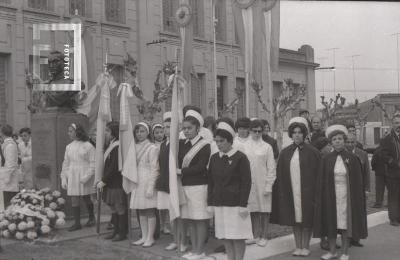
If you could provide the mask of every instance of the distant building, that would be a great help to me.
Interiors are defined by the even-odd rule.
[[[390,132],[391,126],[391,121],[384,117],[384,113],[380,108],[375,107],[373,111],[368,114],[367,121],[365,128],[366,135],[365,136],[364,143],[370,146],[375,146],[379,144],[379,140],[383,137]],[[396,111],[400,111],[400,94],[379,94],[374,98],[366,101],[359,104],[360,109],[362,114],[367,113],[372,105],[372,100],[375,100],[382,104],[385,109],[391,117]]]
[[[139,68],[138,75],[139,82],[146,97],[152,99],[156,73],[166,61],[174,61],[176,50],[180,45],[174,16],[179,0],[106,0],[102,1],[88,0],[66,0],[62,1],[32,0],[17,1],[0,0],[0,124],[9,123],[17,129],[30,125],[30,115],[27,107],[30,102],[30,94],[25,85],[25,69],[32,71],[32,23],[52,23],[69,22],[76,9],[87,27],[93,58],[88,69],[89,86],[93,85],[97,76],[102,72],[106,54],[112,69],[112,73],[118,84],[123,80],[123,59],[127,51],[137,60]],[[212,66],[212,53],[213,26],[211,1],[198,1],[192,0],[194,31],[193,76],[187,99],[190,103],[201,107],[205,115],[213,115],[214,85]],[[222,110],[224,104],[231,102],[235,97],[235,88],[244,88],[244,68],[235,34],[230,0],[218,0],[217,5],[217,91],[218,109]],[[279,70],[272,73],[273,89],[263,89],[262,95],[265,102],[269,95],[278,96],[283,80],[290,77],[297,86],[305,84],[307,89],[305,100],[291,113],[296,116],[299,108],[306,108],[313,114],[316,108],[315,99],[315,81],[314,68],[318,66],[314,61],[314,49],[308,45],[303,45],[297,50],[280,49]],[[254,92],[250,89],[250,117],[267,117],[256,100]],[[48,40],[53,49],[61,49],[65,35],[52,32]],[[119,104],[115,88],[111,94],[111,109],[114,118],[119,118]],[[232,118],[245,115],[244,94]],[[133,117],[136,121],[139,117],[136,106],[132,104]],[[40,69],[44,78],[48,74],[47,65]],[[160,44],[147,44],[159,39],[168,40]],[[167,101],[165,109],[170,105]]]

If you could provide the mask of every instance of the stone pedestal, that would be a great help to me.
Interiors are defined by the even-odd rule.
[[[73,123],[81,124],[86,129],[88,129],[88,119],[86,116],[74,113],[56,110],[32,115],[32,122],[31,126],[32,132],[32,163],[33,183],[35,188],[40,189],[48,187],[52,190],[60,190],[66,199],[66,191],[61,189],[61,180],[60,176],[66,147],[71,141],[67,133],[69,126]],[[70,216],[70,200],[67,199],[66,214]]]

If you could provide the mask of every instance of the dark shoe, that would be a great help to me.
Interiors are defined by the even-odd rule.
[[[376,203],[371,207],[374,208],[382,208],[383,207],[382,203]]]
[[[106,229],[109,230],[113,230],[114,228],[114,226],[110,221],[107,225]]]
[[[222,245],[214,249],[214,253],[226,253],[226,249],[224,245]]]
[[[89,219],[85,225],[85,227],[91,227],[96,225],[96,221],[95,218],[89,218]]]
[[[350,246],[361,247],[363,247],[363,243],[362,245],[359,241],[351,240],[350,242]]]
[[[320,247],[322,249],[328,251],[330,250],[329,246],[329,242],[327,240],[323,239],[323,241],[321,238]]]
[[[126,235],[122,236],[119,234],[117,234],[112,240],[112,242],[117,242],[122,241],[127,239],[127,236]]]
[[[390,221],[390,225],[395,226],[400,226],[400,223],[396,221]]]
[[[74,225],[69,228],[68,231],[70,231],[70,232],[78,230],[82,228],[80,222],[80,207],[72,207],[73,214],[74,220],[75,221]]]
[[[70,232],[82,229],[81,225],[79,224],[80,225],[75,224],[71,226],[68,230]]]

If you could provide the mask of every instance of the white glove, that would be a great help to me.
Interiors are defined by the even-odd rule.
[[[213,214],[214,214],[214,207],[210,206],[206,206],[208,207],[206,209],[208,213]]]
[[[242,218],[246,218],[249,214],[249,213],[248,209],[244,207],[240,207],[239,210],[239,214]]]
[[[97,186],[97,189],[102,190],[106,185],[103,181],[99,181],[96,186]]]
[[[62,189],[66,190],[67,188],[67,181],[64,179],[62,179],[62,181],[61,185]]]
[[[181,169],[177,169],[177,175],[181,175],[182,174],[182,170]]]

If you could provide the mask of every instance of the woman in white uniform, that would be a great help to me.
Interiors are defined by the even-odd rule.
[[[138,175],[138,181],[137,186],[131,195],[130,208],[138,210],[142,237],[137,241],[133,242],[133,245],[147,247],[151,247],[154,243],[154,235],[156,228],[156,215],[155,210],[157,207],[157,194],[155,188],[155,183],[159,173],[158,160],[159,150],[155,144],[150,142],[149,138],[150,134],[150,129],[147,123],[141,122],[134,127],[134,134],[136,145],[136,159]]]
[[[186,138],[179,141],[178,164],[179,168],[178,173],[181,177],[183,189],[186,200],[181,209],[182,218],[189,224],[192,246],[192,251],[182,256],[187,259],[196,260],[205,257],[205,243],[208,232],[208,224],[209,220],[212,216],[207,210],[207,167],[211,153],[210,144],[199,135],[200,128],[203,124],[203,119],[200,113],[194,110],[187,110],[183,123],[183,132]]]
[[[61,176],[61,184],[63,189],[67,190],[67,194],[71,199],[73,214],[75,222],[73,226],[70,227],[69,231],[73,231],[81,229],[80,218],[80,200],[82,199],[86,204],[89,215],[89,219],[85,226],[89,227],[95,225],[94,207],[90,195],[95,192],[94,188],[95,156],[95,147],[89,142],[89,138],[82,126],[74,123],[68,127],[68,134],[72,142],[67,145],[63,162]]]
[[[256,243],[260,246],[264,247],[267,243],[267,235],[269,219],[269,215],[271,211],[272,189],[276,176],[276,166],[272,147],[267,143],[262,140],[263,126],[261,120],[254,120],[250,122],[250,132],[251,136],[245,147],[246,154],[250,162],[252,184],[248,203],[248,207],[251,213],[253,229],[254,240],[248,240],[247,244]]]
[[[246,117],[238,118],[235,124],[235,128],[237,132],[237,134],[234,139],[233,146],[238,150],[242,152],[245,152],[245,146],[249,140],[250,138],[250,119]]]
[[[215,234],[218,239],[221,239],[225,247],[229,260],[242,260],[245,252],[245,239],[251,239],[253,236],[251,229],[251,219],[247,208],[247,204],[251,187],[251,181],[250,164],[245,154],[239,151],[232,146],[235,133],[232,120],[228,119],[221,119],[218,124],[215,138],[219,151],[211,157],[209,166],[208,177],[208,202],[209,210],[215,213]]]

